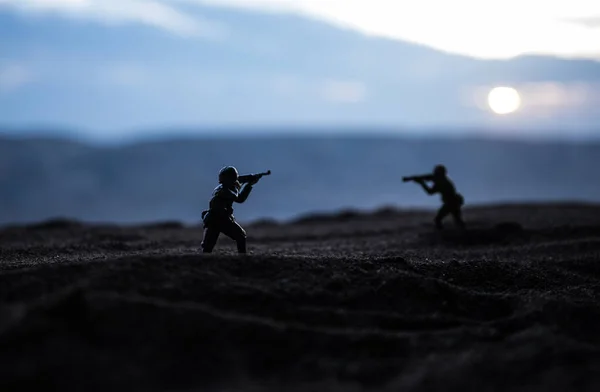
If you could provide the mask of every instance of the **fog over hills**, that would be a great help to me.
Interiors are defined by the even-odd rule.
[[[401,182],[402,175],[425,173],[438,163],[446,164],[451,176],[469,204],[500,202],[567,200],[600,201],[600,184],[595,180],[600,157],[600,143],[582,144],[555,142],[541,143],[475,139],[416,139],[381,136],[358,136],[286,137],[265,136],[252,138],[176,138],[108,146],[91,145],[65,139],[3,137],[0,141],[0,224],[29,222],[61,216],[89,221],[144,222],[163,220],[180,220],[187,223],[198,223],[201,210],[206,208],[220,168],[225,165],[236,165],[242,173],[273,170],[272,176],[263,178],[245,204],[236,206],[236,217],[242,221],[262,218],[287,219],[306,213],[344,209],[374,209],[383,206],[432,208],[438,206],[438,198],[425,195],[418,186]]]

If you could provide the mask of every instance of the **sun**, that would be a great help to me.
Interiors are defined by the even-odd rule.
[[[497,114],[503,115],[515,112],[521,105],[521,97],[516,89],[509,87],[495,87],[488,93],[488,103],[491,110]]]

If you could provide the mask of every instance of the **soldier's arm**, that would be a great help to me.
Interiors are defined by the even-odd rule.
[[[424,191],[430,195],[432,195],[438,192],[438,190],[435,184],[431,187],[426,184],[425,181],[419,181],[419,183],[424,190]]]
[[[250,183],[246,183],[242,188],[235,200],[238,203],[244,203],[248,197],[252,189],[252,184]]]

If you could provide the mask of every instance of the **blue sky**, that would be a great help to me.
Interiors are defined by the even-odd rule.
[[[406,128],[499,129],[506,133],[519,128],[549,135],[557,125],[574,135],[589,134],[600,119],[597,112],[600,71],[600,3],[595,1],[446,1],[258,0],[0,0],[0,119],[5,129],[67,129],[102,136],[178,128],[265,126],[277,127],[325,125],[346,127],[389,126]],[[523,105],[514,114],[499,116],[490,111],[486,99],[492,87],[510,85],[520,92]],[[531,62],[510,59],[527,53],[566,58],[562,61],[548,57]]]

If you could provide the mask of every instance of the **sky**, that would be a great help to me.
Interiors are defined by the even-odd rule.
[[[567,80],[533,80],[536,76],[513,84],[523,95],[523,109],[544,106],[546,111],[517,111],[514,116],[492,116],[489,110],[459,112],[455,102],[468,91],[478,92],[518,78],[500,72],[497,81],[477,75],[461,80],[460,92],[441,74],[474,67],[444,52],[478,60],[504,60],[528,53],[576,60],[600,60],[600,2],[593,0],[493,0],[423,0],[419,1],[377,0],[0,0],[0,16],[8,23],[0,23],[0,111],[0,117],[8,127],[51,125],[100,131],[181,126],[260,124],[365,124],[374,123],[413,126],[440,126],[521,125],[523,120],[533,121],[536,113],[544,113],[544,124],[557,123],[547,114],[561,105],[571,114],[561,120],[564,125],[596,103],[597,80],[576,79],[585,63],[578,63],[556,77],[564,79],[565,72],[574,75]],[[437,57],[388,43],[412,42],[443,52]],[[395,76],[384,63],[406,74],[393,89]],[[482,109],[486,95],[467,106]],[[377,40],[364,41],[347,31]],[[398,113],[397,107],[404,107],[407,113]],[[442,86],[436,94],[434,83]]]
[[[536,53],[566,56],[600,58],[600,2],[593,0],[491,0],[455,0],[451,1],[439,0],[408,1],[394,0],[225,0],[201,1],[201,2],[269,10],[282,10],[299,13],[356,29],[365,33],[424,44],[446,51],[484,58],[507,58],[526,53]]]
[[[197,16],[192,17],[186,14],[184,5],[212,5],[259,10],[266,12],[285,12],[296,13],[352,28],[365,33],[429,45],[438,49],[483,58],[506,58],[525,53],[538,53],[564,56],[600,58],[600,2],[593,0],[452,0],[423,0],[418,2],[393,0],[147,0],[0,0],[0,5],[27,13],[53,13],[65,16],[106,22],[135,23],[148,25],[185,36],[217,36],[223,33],[218,21],[210,21]]]

